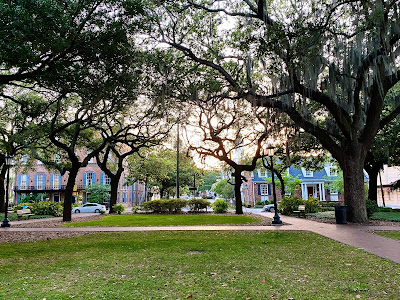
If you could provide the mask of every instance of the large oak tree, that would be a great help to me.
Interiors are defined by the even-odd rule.
[[[386,94],[400,79],[398,57],[400,53],[400,14],[398,1],[389,0],[373,1],[317,1],[313,0],[290,2],[255,0],[229,1],[190,0],[186,1],[154,1],[146,12],[152,22],[148,33],[152,38],[179,51],[193,62],[194,68],[200,65],[208,67],[225,85],[224,94],[237,99],[245,98],[254,106],[272,107],[285,113],[299,126],[316,137],[338,162],[343,171],[344,181],[344,196],[348,209],[349,222],[366,222],[367,218],[363,187],[364,183],[363,167],[365,159],[377,133],[400,113],[399,101],[383,118],[384,101]]]

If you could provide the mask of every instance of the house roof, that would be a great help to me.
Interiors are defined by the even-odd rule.
[[[296,168],[298,167],[291,166],[289,169],[289,174],[293,177],[297,177],[303,181],[304,182],[330,182],[333,180],[337,179],[338,177],[337,175],[333,176],[328,176],[327,172],[326,171],[326,167],[321,170],[317,171],[313,171],[312,176],[304,176],[304,172],[305,172],[304,168],[302,169]],[[252,179],[253,182],[258,183],[264,183],[266,177],[262,176],[258,176],[260,175],[257,169],[253,173],[254,177]],[[368,178],[364,172],[364,179],[368,181]],[[271,177],[269,173],[267,177]]]

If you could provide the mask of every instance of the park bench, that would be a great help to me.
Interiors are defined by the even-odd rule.
[[[299,204],[298,209],[299,210],[293,211],[293,213],[297,213],[299,218],[300,217],[301,217],[302,214],[305,218],[306,217],[305,210],[305,205],[300,205]]]
[[[25,209],[17,210],[17,216],[18,220],[22,220],[20,219],[24,216],[27,216],[27,219],[30,219],[31,216],[34,215],[28,207],[27,209]]]

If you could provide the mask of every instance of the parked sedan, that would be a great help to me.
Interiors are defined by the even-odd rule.
[[[106,206],[101,204],[95,203],[87,203],[83,205],[73,208],[72,211],[74,213],[100,213],[100,211],[106,211]]]
[[[274,212],[274,204],[267,204],[269,205],[264,205],[263,210],[264,211]]]

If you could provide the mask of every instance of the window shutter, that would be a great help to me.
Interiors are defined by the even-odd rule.
[[[327,189],[327,194],[330,195],[330,189]]]
[[[258,186],[258,195],[261,195],[261,187],[259,183]]]
[[[101,173],[100,182],[100,184],[104,184],[104,173]]]
[[[93,171],[92,176],[92,185],[95,185],[95,174]]]
[[[34,186],[36,190],[38,186],[38,181],[37,183],[38,178],[38,174],[35,174],[34,179]]]
[[[85,172],[83,175],[83,186],[86,186],[86,179],[87,175]]]
[[[52,172],[50,175],[50,189],[53,189],[54,178],[54,174]]]
[[[62,181],[62,176],[60,172],[59,177],[59,186],[56,188],[61,189]]]
[[[21,186],[22,177],[20,173],[18,176],[18,188],[22,187]]]
[[[26,175],[26,185],[29,186],[30,185],[29,176],[30,175]]]
[[[20,202],[20,194],[17,194],[17,204],[21,203]]]
[[[268,195],[271,195],[271,186],[272,185],[268,184]]]
[[[43,174],[43,189],[46,189],[46,174]]]

